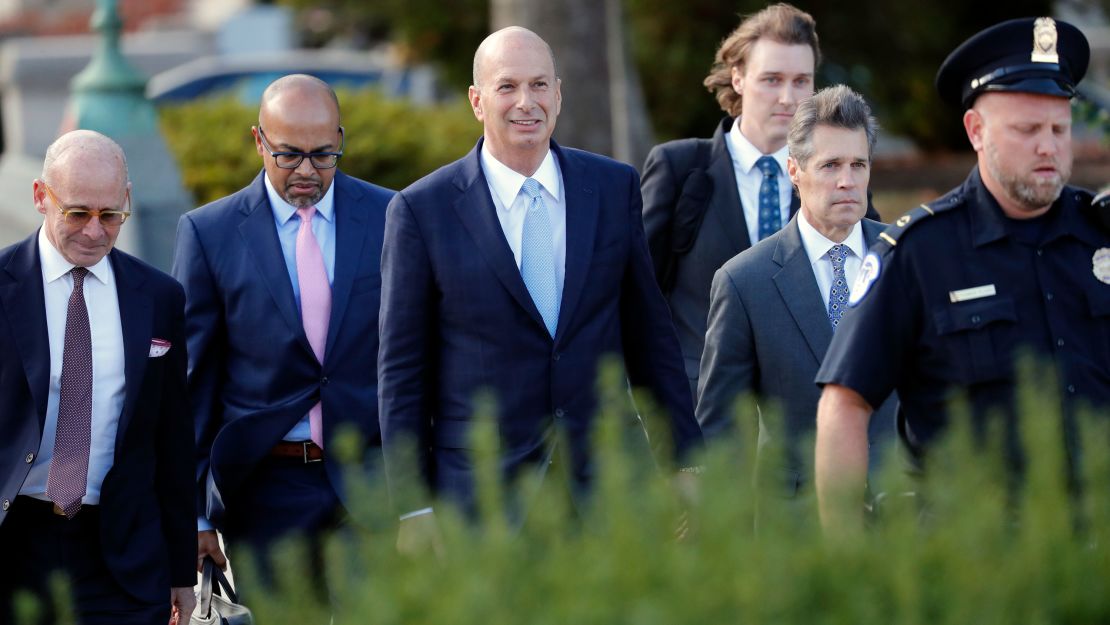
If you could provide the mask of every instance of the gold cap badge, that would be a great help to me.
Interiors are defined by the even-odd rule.
[[[1034,23],[1033,42],[1031,57],[1032,62],[1059,64],[1059,58],[1057,51],[1057,31],[1055,21],[1049,17],[1036,18]]]

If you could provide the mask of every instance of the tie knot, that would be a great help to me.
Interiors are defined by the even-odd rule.
[[[296,209],[299,217],[303,223],[307,223],[311,221],[316,212],[316,207],[311,205],[309,206],[300,207]]]
[[[75,267],[70,271],[74,284],[74,288],[78,289],[82,287],[84,278],[88,275],[88,269],[84,267]]]
[[[772,177],[778,175],[780,169],[776,160],[770,156],[762,156],[756,161],[756,165],[761,171],[764,177]]]
[[[541,187],[538,181],[532,178],[528,178],[523,182],[522,190],[529,199],[534,199],[540,196],[540,189]]]
[[[846,245],[840,244],[835,244],[828,251],[829,257],[834,266],[842,266],[851,250]]]

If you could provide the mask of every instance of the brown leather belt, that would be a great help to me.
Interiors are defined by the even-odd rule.
[[[298,442],[288,441],[280,441],[270,450],[269,455],[273,457],[286,458],[293,458],[301,460],[305,463],[311,463],[323,461],[323,450],[312,441],[302,441]]]

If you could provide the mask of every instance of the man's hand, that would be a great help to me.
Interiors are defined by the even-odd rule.
[[[407,518],[400,522],[396,546],[399,553],[409,556],[416,557],[425,556],[430,550],[439,562],[445,558],[445,549],[442,537],[433,513],[428,513]]]
[[[219,545],[219,539],[215,530],[198,531],[198,547],[197,570],[198,572],[202,571],[204,560],[206,556],[210,556],[218,567],[222,570],[226,571],[227,565],[227,560]]]
[[[169,625],[188,625],[191,615],[197,605],[193,587],[175,587],[171,589],[171,613]]]

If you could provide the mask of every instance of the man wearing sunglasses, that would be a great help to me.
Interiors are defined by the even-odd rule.
[[[130,213],[130,186],[124,152],[113,140],[93,131],[79,130],[65,134],[48,148],[41,177],[33,182],[33,202],[45,221],[37,233],[0,252],[0,549],[8,565],[0,568],[0,623],[13,622],[12,591],[29,590],[45,608],[39,623],[57,622],[49,581],[51,574],[64,574],[77,620],[85,624],[164,624],[176,610],[179,622],[188,622],[194,604],[193,539],[195,501],[188,495],[194,472],[192,422],[185,406],[186,350],[183,291],[170,277],[113,247]]]
[[[264,169],[247,188],[184,215],[179,223],[173,273],[185,287],[190,356],[189,381],[198,447],[199,536],[197,567],[208,554],[222,566],[225,561],[213,530],[220,529],[231,548],[247,547],[260,556],[264,575],[269,569],[264,554],[278,539],[295,533],[315,541],[348,518],[340,464],[332,447],[338,433],[349,430],[361,441],[357,456],[368,472],[380,456],[375,365],[378,346],[379,269],[385,210],[393,192],[343,174],[337,167],[343,151],[344,136],[337,98],[328,84],[308,75],[291,75],[278,79],[264,91],[253,138]]]

